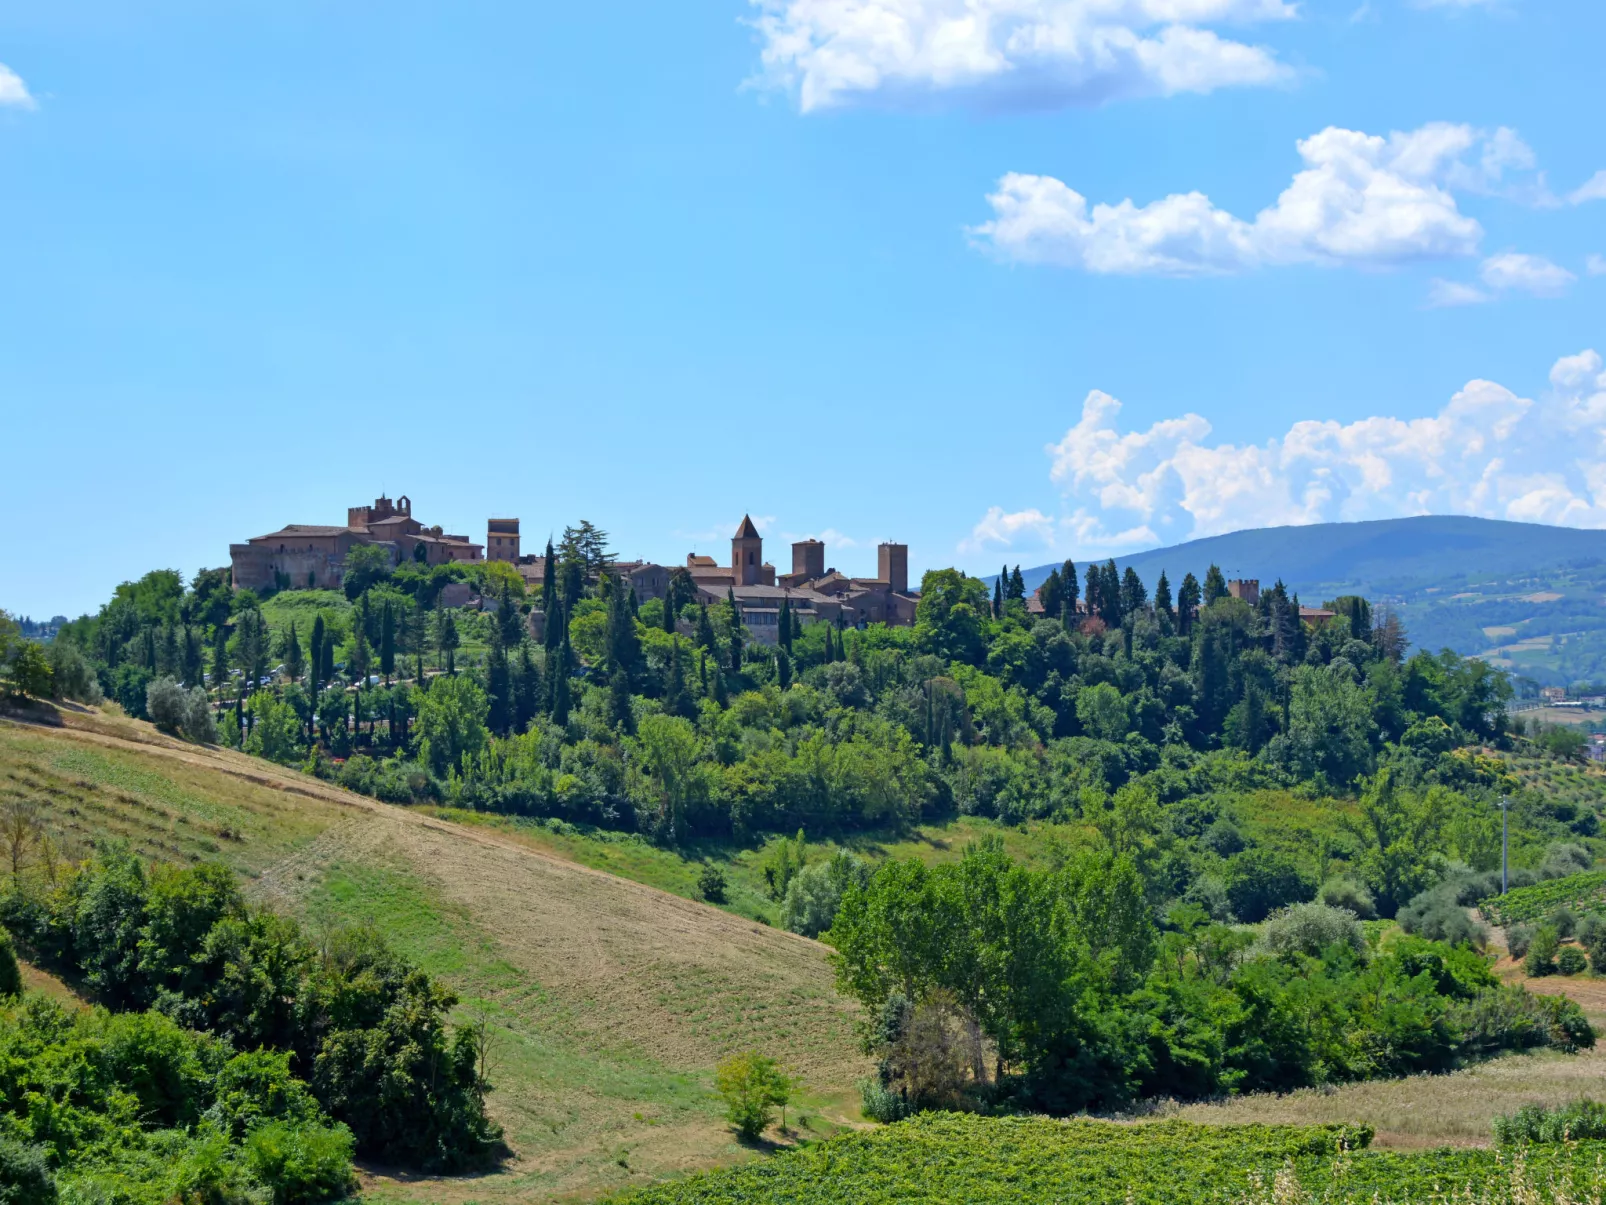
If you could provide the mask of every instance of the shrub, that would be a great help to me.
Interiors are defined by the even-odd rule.
[[[1460,893],[1454,884],[1442,884],[1417,896],[1399,910],[1396,918],[1406,932],[1420,937],[1453,945],[1470,945],[1481,948],[1487,939],[1487,930],[1469,917],[1464,905],[1459,903]]]
[[[1291,859],[1268,850],[1249,849],[1228,860],[1227,894],[1233,913],[1244,923],[1258,923],[1277,909],[1290,904],[1310,900],[1314,894],[1314,886]]]
[[[1571,910],[1565,906],[1560,906],[1551,913],[1545,920],[1545,924],[1554,930],[1560,938],[1565,939],[1574,937],[1577,926],[1577,921]]]
[[[215,718],[204,689],[198,686],[191,688],[186,697],[183,729],[186,736],[197,743],[214,744],[219,740]]]
[[[57,1188],[49,1167],[48,1154],[45,1147],[23,1143],[9,1136],[0,1136],[0,1201],[7,1205],[53,1205],[58,1199]]]
[[[1535,932],[1524,957],[1524,972],[1531,977],[1539,977],[1555,973],[1556,969],[1555,959],[1560,942],[1555,930],[1547,925],[1539,927]]]
[[[790,1097],[791,1083],[774,1060],[754,1051],[732,1056],[719,1064],[716,1073],[716,1086],[727,1105],[729,1119],[743,1137],[749,1141],[756,1140],[773,1121],[775,1106],[785,1106]]]
[[[720,867],[711,862],[705,862],[699,874],[698,885],[699,891],[705,900],[716,904],[725,903],[727,886],[726,876]]]
[[[274,1205],[312,1205],[341,1198],[358,1186],[351,1166],[353,1138],[347,1126],[270,1121],[253,1128],[244,1145],[244,1162],[254,1177],[272,1191]]]
[[[57,696],[94,705],[103,702],[103,693],[93,668],[78,647],[67,640],[56,639],[48,646],[46,655],[52,669],[54,688]]]
[[[781,922],[789,930],[814,938],[830,928],[834,921],[844,892],[853,884],[863,886],[869,879],[869,869],[862,860],[846,850],[837,850],[830,860],[806,867],[792,878],[783,901]]]
[[[1541,1143],[1547,1144],[1606,1139],[1606,1105],[1586,1098],[1551,1109],[1537,1103],[1524,1106],[1515,1113],[1497,1117],[1493,1125],[1496,1139],[1501,1145]]]
[[[172,677],[163,676],[153,680],[146,686],[146,713],[152,723],[160,730],[171,735],[179,735],[184,725],[187,713],[185,692]]]
[[[1184,903],[1194,904],[1202,908],[1212,922],[1230,923],[1235,919],[1225,884],[1217,877],[1210,875],[1202,875],[1190,884],[1183,896]]]
[[[1331,946],[1344,946],[1364,957],[1367,951],[1365,936],[1353,912],[1314,902],[1290,906],[1272,915],[1267,921],[1260,938],[1261,947],[1273,954],[1299,953],[1314,956]]]
[[[874,1078],[868,1078],[860,1082],[862,1112],[868,1118],[887,1125],[903,1119],[911,1113],[908,1102],[898,1093]]]
[[[1320,902],[1331,907],[1349,911],[1362,920],[1376,919],[1375,901],[1370,891],[1363,885],[1350,878],[1331,879],[1322,886],[1318,895]]]
[[[23,992],[23,986],[19,966],[10,934],[7,930],[0,928],[0,997],[17,997]]]
[[[1588,965],[1588,960],[1584,951],[1576,945],[1565,945],[1558,951],[1556,965],[1560,974],[1568,976],[1575,976],[1583,973]]]
[[[1508,949],[1513,959],[1521,959],[1526,956],[1534,936],[1534,930],[1532,926],[1524,924],[1517,924],[1509,927],[1506,931],[1506,940]]]

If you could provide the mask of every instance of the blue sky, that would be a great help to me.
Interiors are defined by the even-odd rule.
[[[692,550],[720,553],[744,510],[776,541],[822,533],[839,568],[870,570],[878,539],[909,542],[914,569],[1082,558],[1246,526],[1444,510],[1606,527],[1606,326],[1605,5],[1567,0],[1303,0],[793,0],[577,5],[11,1],[0,17],[0,399],[7,438],[0,459],[0,607],[37,616],[93,609],[117,582],[153,567],[224,564],[229,543],[292,522],[332,522],[381,491],[410,493],[420,518],[482,538],[487,515],[522,517],[528,545],[584,516],[608,529],[622,554],[675,562]]]

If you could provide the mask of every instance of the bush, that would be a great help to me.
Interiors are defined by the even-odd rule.
[[[186,736],[197,743],[214,744],[218,741],[217,725],[205,690],[198,686],[190,689],[186,696],[183,729]]]
[[[1576,945],[1565,945],[1558,951],[1556,965],[1559,973],[1568,976],[1575,976],[1584,973],[1588,965],[1588,959],[1584,951]]]
[[[1313,902],[1293,905],[1274,914],[1267,920],[1259,942],[1262,948],[1275,955],[1298,953],[1314,956],[1334,945],[1346,947],[1362,957],[1367,953],[1367,945],[1360,925],[1353,912]]]
[[[1585,1097],[1564,1106],[1551,1109],[1537,1103],[1524,1106],[1515,1113],[1497,1117],[1493,1125],[1496,1140],[1502,1145],[1543,1143],[1547,1144],[1606,1139],[1606,1106]]]
[[[47,1149],[41,1146],[26,1144],[8,1136],[0,1136],[0,1202],[4,1205],[53,1205],[58,1199],[57,1188],[49,1167]]]
[[[830,860],[806,867],[792,878],[783,901],[781,922],[789,930],[813,938],[828,930],[834,922],[844,892],[853,884],[863,886],[869,879],[869,869],[862,860],[846,850],[837,850]]]
[[[164,676],[155,679],[146,686],[145,711],[150,720],[160,730],[171,735],[179,735],[187,717],[187,698],[181,686],[171,677]]]
[[[1370,891],[1363,885],[1350,878],[1331,879],[1322,886],[1318,895],[1320,902],[1330,907],[1347,910],[1362,920],[1376,919],[1375,901]]]
[[[886,1124],[904,1119],[910,1112],[908,1102],[898,1093],[873,1077],[860,1082],[862,1113],[869,1119]]]
[[[1531,977],[1539,977],[1555,973],[1556,969],[1555,959],[1560,943],[1555,930],[1546,924],[1538,928],[1535,932],[1524,957],[1524,972]]]
[[[1291,859],[1268,850],[1252,849],[1236,855],[1228,861],[1227,896],[1234,914],[1244,923],[1258,923],[1278,908],[1309,900],[1315,895],[1314,886]]]
[[[19,996],[24,990],[19,966],[11,936],[7,930],[0,928],[0,998]]]
[[[1506,939],[1508,950],[1514,959],[1524,959],[1534,938],[1534,930],[1532,926],[1524,924],[1517,924],[1509,927],[1506,931]]]
[[[699,891],[705,900],[715,904],[725,903],[726,899],[727,882],[726,877],[721,868],[711,862],[705,862],[699,874],[698,885]]]
[[[47,648],[46,655],[52,669],[54,688],[57,697],[97,705],[103,701],[103,693],[93,668],[78,647],[66,640],[56,639]]]
[[[1441,885],[1417,896],[1399,910],[1396,919],[1407,933],[1453,945],[1469,945],[1481,948],[1487,940],[1487,930],[1469,916],[1466,908],[1457,902],[1458,896],[1452,885]]]
[[[1571,910],[1564,906],[1556,908],[1546,919],[1544,923],[1555,931],[1560,938],[1567,939],[1574,936],[1577,928],[1577,921]]]
[[[341,1198],[358,1186],[352,1171],[353,1136],[346,1126],[270,1121],[253,1128],[244,1145],[244,1162],[254,1177],[272,1192],[274,1205],[312,1205]]]

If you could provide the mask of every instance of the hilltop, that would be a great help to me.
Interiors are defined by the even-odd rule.
[[[1606,612],[1600,600],[1606,587],[1606,532],[1458,516],[1421,516],[1398,519],[1245,530],[1115,559],[1121,569],[1131,566],[1151,587],[1163,569],[1174,585],[1189,571],[1201,579],[1213,563],[1229,577],[1260,578],[1265,585],[1279,578],[1308,605],[1351,592],[1395,606],[1416,646],[1479,656],[1543,684],[1564,685],[1606,676]],[[1028,589],[1035,589],[1056,565],[1021,570]]]

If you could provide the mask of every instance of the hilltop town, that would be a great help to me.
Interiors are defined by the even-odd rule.
[[[729,564],[707,555],[689,553],[682,567],[643,561],[609,561],[605,571],[632,588],[639,603],[667,597],[674,577],[690,584],[684,594],[693,602],[735,601],[743,622],[758,642],[775,645],[783,600],[802,625],[824,620],[840,627],[861,627],[875,623],[903,626],[913,625],[917,598],[909,590],[907,544],[886,542],[879,545],[876,578],[852,577],[826,565],[826,545],[816,538],[793,542],[791,572],[781,573],[764,556],[764,541],[750,517],[746,515],[732,538]],[[350,549],[369,544],[389,551],[392,567],[411,562],[425,566],[502,562],[514,567],[532,590],[544,580],[547,557],[522,552],[519,518],[489,518],[484,545],[413,519],[411,500],[404,494],[393,500],[382,495],[370,505],[350,507],[345,526],[294,524],[230,547],[233,586],[258,590],[341,588]]]

